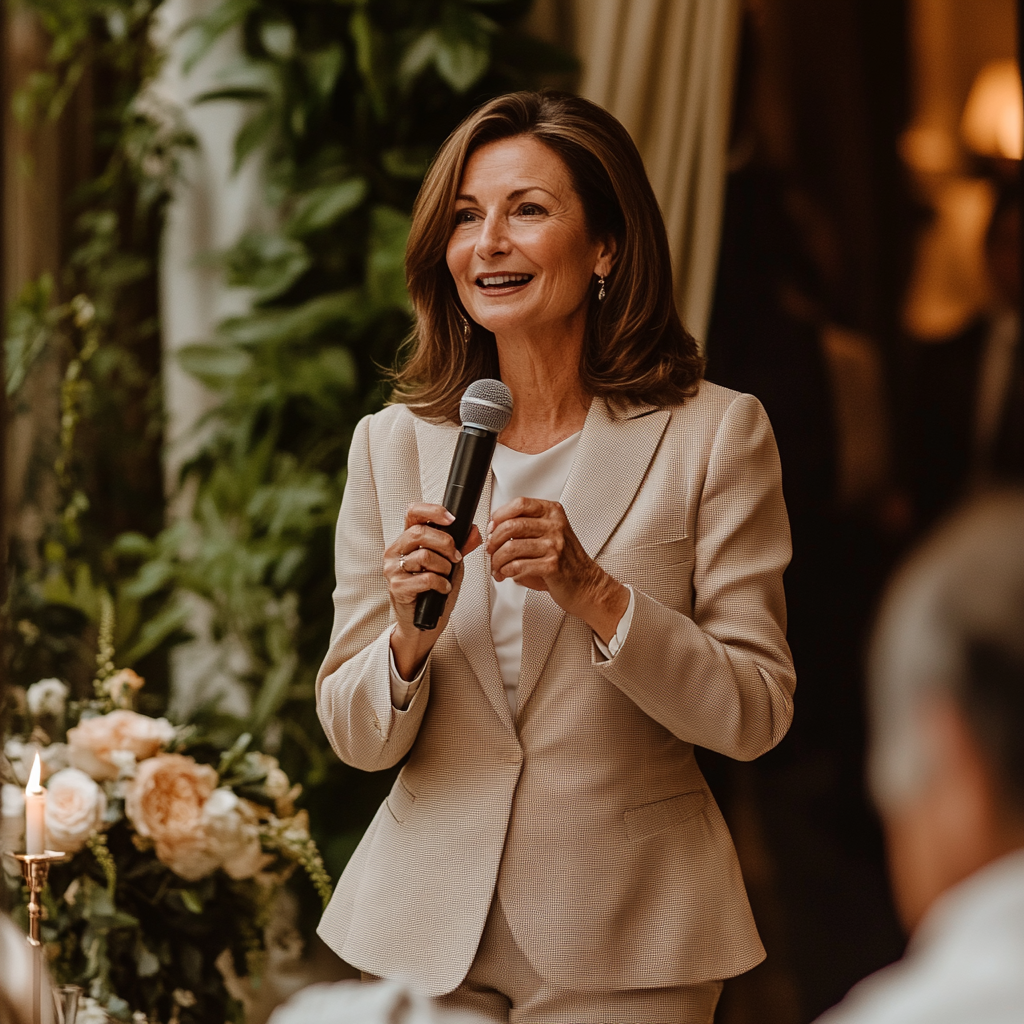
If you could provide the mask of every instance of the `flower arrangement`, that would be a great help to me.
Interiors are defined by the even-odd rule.
[[[38,753],[45,793],[45,847],[67,852],[71,859],[52,868],[44,903],[43,941],[52,972],[59,982],[80,984],[86,991],[85,1009],[97,1018],[194,1024],[242,1019],[242,1005],[230,997],[224,979],[259,976],[264,953],[264,932],[283,885],[300,866],[326,905],[331,885],[309,831],[307,813],[294,807],[302,787],[292,784],[274,757],[252,749],[248,733],[222,752],[204,740],[195,726],[178,726],[133,710],[143,680],[130,669],[116,670],[103,654],[92,700],[69,703],[69,688],[59,679],[46,679],[14,692],[13,732],[5,736],[4,751],[10,767],[0,803],[0,847],[11,853],[24,848],[24,786]],[[4,858],[6,882],[23,908],[27,898],[11,858]]]

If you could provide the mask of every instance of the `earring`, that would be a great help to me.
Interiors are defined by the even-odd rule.
[[[462,321],[463,329],[463,334],[464,340],[468,342],[471,332],[470,322],[460,311],[459,316]]]
[[[605,286],[605,278],[603,275],[599,277],[599,282],[598,301],[603,301],[605,297],[606,293]]]

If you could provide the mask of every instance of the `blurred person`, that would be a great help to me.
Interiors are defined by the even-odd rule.
[[[1020,342],[1020,206],[1018,185],[1002,183],[985,236],[985,261],[992,289],[991,305],[961,332],[946,340],[920,345],[910,368],[911,384],[908,473],[922,525],[928,526],[972,490],[992,482],[1024,482],[1024,364]]]
[[[912,938],[904,959],[859,983],[839,1006],[819,1020],[824,1024],[1017,1024],[1024,1019],[1024,743],[1024,491],[1012,490],[979,499],[948,521],[914,554],[889,587],[875,631],[870,658],[870,784],[885,827],[893,892],[901,918]]]
[[[33,1024],[32,973],[31,951],[26,941],[26,935],[0,910],[0,1024]]]
[[[382,981],[370,984],[351,981],[307,986],[272,1013],[267,1024],[485,1024],[485,1019],[475,1014],[439,1009],[414,989],[399,981]]]
[[[417,321],[409,359],[398,376],[392,406],[360,423],[352,441],[346,490],[338,524],[334,630],[317,685],[319,717],[336,753],[354,767],[376,771],[409,759],[346,868],[319,931],[336,953],[368,975],[407,978],[448,1007],[472,1008],[497,1021],[710,1022],[725,978],[746,971],[764,958],[730,835],[693,756],[695,743],[747,761],[776,745],[791,723],[795,678],[786,639],[782,577],[791,549],[777,450],[768,418],[757,399],[702,381],[702,361],[675,308],[665,226],[635,145],[618,120],[585,99],[559,94],[518,93],[493,100],[468,117],[440,150],[417,199],[405,264]],[[514,396],[513,418],[501,436],[474,530],[461,553],[433,524],[451,521],[439,500],[456,441],[460,395],[473,380],[499,376]],[[412,623],[417,595],[431,589],[450,595],[438,629],[421,633]]]

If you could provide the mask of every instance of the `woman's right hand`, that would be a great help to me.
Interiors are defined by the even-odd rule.
[[[388,583],[389,597],[397,623],[392,633],[390,643],[398,672],[405,679],[413,678],[446,625],[457,598],[463,575],[462,559],[483,542],[478,529],[474,524],[460,553],[451,536],[431,524],[449,525],[455,519],[442,505],[419,502],[409,505],[405,520],[406,529],[384,551],[384,574]],[[414,626],[415,605],[419,594],[428,590],[436,590],[449,596],[435,630],[421,631]]]

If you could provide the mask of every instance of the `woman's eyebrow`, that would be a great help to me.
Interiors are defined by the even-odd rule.
[[[539,185],[535,185],[514,190],[507,195],[506,201],[511,201],[521,197],[527,193],[533,191],[540,191],[550,195],[554,195],[550,191]],[[477,197],[467,194],[457,194],[456,201],[468,202],[476,204],[478,201]]]

